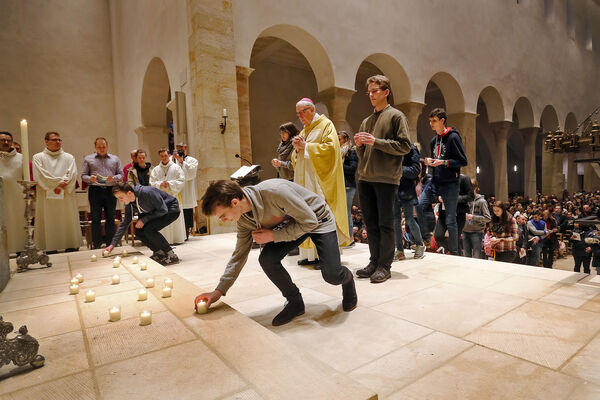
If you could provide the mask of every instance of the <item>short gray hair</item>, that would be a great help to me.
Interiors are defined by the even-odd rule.
[[[316,111],[315,105],[311,102],[303,100],[301,100],[296,103],[296,106],[309,106],[314,110]]]

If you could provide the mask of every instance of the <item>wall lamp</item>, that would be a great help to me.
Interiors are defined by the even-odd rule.
[[[227,110],[225,107],[223,110],[222,120],[219,125],[221,132],[221,134],[224,134],[227,126],[227,118],[228,118],[227,114]]]

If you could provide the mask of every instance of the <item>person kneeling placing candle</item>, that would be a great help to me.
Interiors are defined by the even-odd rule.
[[[326,202],[314,193],[297,184],[281,179],[270,179],[253,186],[240,187],[236,182],[223,180],[211,182],[202,199],[202,212],[208,216],[214,216],[224,222],[237,222],[237,245],[214,292],[200,294],[195,300],[195,307],[202,301],[206,302],[207,308],[220,299],[234,283],[246,262],[253,240],[264,246],[259,257],[259,263],[268,277],[279,289],[288,302],[283,309],[271,322],[275,326],[286,324],[306,311],[300,290],[293,282],[281,262],[287,253],[309,238],[314,242],[321,261],[321,273],[325,281],[333,285],[342,285],[343,298],[342,303],[344,311],[352,311],[357,305],[357,297],[353,276],[349,269],[341,265],[335,221],[332,212]]]
[[[153,252],[151,258],[163,265],[169,265],[179,262],[179,258],[175,255],[166,239],[159,231],[174,222],[180,215],[179,202],[176,198],[159,189],[149,186],[136,185],[132,186],[124,183],[116,183],[112,189],[113,195],[126,205],[124,218],[114,236],[111,245],[105,249],[110,253],[119,242],[128,227],[133,217],[134,211],[138,213],[139,218],[135,225],[136,229],[136,237],[140,238],[143,244],[150,248]]]

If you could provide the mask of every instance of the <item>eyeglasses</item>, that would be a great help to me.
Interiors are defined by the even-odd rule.
[[[53,138],[55,139],[48,139],[48,141],[56,142],[60,142],[58,143],[62,142],[62,139],[58,138]]]
[[[0,138],[0,142],[11,143],[12,141],[13,140],[9,138],[9,139]]]
[[[298,115],[301,115],[302,114],[308,110],[312,108],[313,107],[307,107],[295,113]]]
[[[370,95],[378,92],[379,91],[384,90],[380,87],[378,87],[367,91],[366,94],[367,96],[371,96]]]

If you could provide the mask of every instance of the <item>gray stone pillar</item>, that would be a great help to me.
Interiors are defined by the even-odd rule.
[[[406,103],[399,104],[395,106],[395,107],[404,113],[407,118],[409,127],[409,136],[412,144],[418,141],[417,131],[418,119],[421,114],[423,108],[425,104],[416,102],[408,102]]]
[[[468,165],[460,171],[465,174],[472,178],[476,176],[476,168],[477,164],[476,155],[476,122],[477,114],[466,112],[464,113],[460,113],[448,115],[448,126],[453,126],[459,131],[467,158]]]
[[[566,156],[568,160],[567,165],[568,170],[567,171],[567,184],[566,188],[569,192],[571,194],[575,193],[579,188],[578,185],[578,180],[577,169],[578,165],[574,161],[577,155],[578,154],[570,152]]]
[[[537,136],[540,131],[540,128],[534,127],[524,128],[519,130],[523,138],[524,144],[524,196],[535,199],[536,191],[536,176],[535,145]]]
[[[3,187],[4,183],[2,177],[0,177],[0,292],[5,288],[10,278],[9,257],[8,251],[6,218],[5,215],[4,192],[4,188]]]
[[[333,123],[338,132],[345,131],[349,133],[353,133],[351,128],[346,119],[347,108],[351,101],[353,95],[356,91],[351,89],[347,89],[334,86],[319,92],[319,99],[327,106],[329,113],[329,118]]]
[[[494,168],[495,188],[495,196],[497,200],[508,201],[507,155],[507,143],[508,135],[513,123],[508,121],[498,122],[490,123],[490,126],[494,135],[495,143],[494,153],[496,154],[496,160]]]

